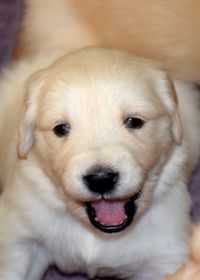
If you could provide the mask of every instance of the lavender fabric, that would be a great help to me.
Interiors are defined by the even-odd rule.
[[[15,44],[16,36],[19,26],[22,15],[22,0],[0,0],[0,67],[1,67],[10,61],[12,56],[12,52]],[[193,221],[198,222],[200,218],[200,166],[199,166],[192,179],[190,188],[193,204],[192,203],[191,216]],[[45,275],[43,280],[87,280],[87,277],[79,275],[69,276],[65,276],[60,273],[55,269],[51,267]]]
[[[193,176],[192,181],[191,179],[190,189],[189,189],[191,193],[192,200],[192,204],[191,215],[193,222],[198,223],[200,219],[200,163],[196,171]]]
[[[11,59],[13,49],[15,42],[17,31],[19,27],[19,22],[21,18],[22,14],[22,1],[20,0],[0,0],[0,67]]]

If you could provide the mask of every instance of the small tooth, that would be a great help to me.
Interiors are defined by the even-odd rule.
[[[95,217],[95,221],[98,222],[99,221],[97,217]]]

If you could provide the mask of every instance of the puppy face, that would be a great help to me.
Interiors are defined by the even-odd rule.
[[[56,190],[62,193],[61,199],[65,202],[68,209],[84,222],[108,233],[121,231],[127,227],[145,211],[151,203],[153,194],[162,171],[163,167],[169,159],[175,145],[180,143],[181,137],[179,120],[176,109],[176,100],[173,88],[164,74],[154,68],[147,62],[137,58],[125,52],[97,49],[86,49],[60,59],[48,68],[34,75],[29,82],[26,104],[19,131],[19,156],[29,158],[29,154],[33,154],[40,166],[54,184]]]

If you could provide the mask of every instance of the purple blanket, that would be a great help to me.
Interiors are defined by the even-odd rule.
[[[14,47],[16,36],[19,26],[20,20],[22,16],[22,0],[0,0],[0,67],[6,64],[5,63],[9,62],[12,56],[12,52]],[[192,218],[195,223],[200,219],[200,165],[192,178],[190,189],[193,201],[191,213]],[[45,280],[86,280],[87,278],[83,276],[64,276],[62,275],[54,269],[49,269],[44,279]]]

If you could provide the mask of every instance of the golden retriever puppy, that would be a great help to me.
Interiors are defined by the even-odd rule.
[[[168,280],[199,280],[200,272],[200,226],[198,225],[199,226],[195,226],[193,232],[191,242],[191,249],[192,247],[191,257],[190,261],[182,268],[177,271],[174,275],[166,278]]]
[[[167,75],[147,60],[136,57],[124,51],[89,48],[65,56],[56,60],[57,55],[24,60],[18,63],[5,72],[0,83],[1,98],[0,103],[0,176],[3,189],[0,206],[0,280],[39,280],[48,265],[54,263],[63,271],[70,273],[79,272],[87,273],[89,277],[100,276],[116,276],[128,279],[144,280],[161,280],[164,275],[172,273],[187,261],[189,252],[188,240],[190,232],[190,200],[186,185],[191,172],[199,156],[199,130],[200,116],[198,108],[198,94],[192,86],[175,84],[181,95],[176,96],[172,82],[168,79]]]
[[[149,58],[158,60],[164,68],[168,70],[172,75],[185,80],[200,81],[200,1],[192,0],[168,0],[166,1],[154,0],[143,1],[139,0],[109,0],[105,1],[99,0],[61,0],[57,1],[53,0],[25,0],[25,6],[24,19],[19,40],[18,50],[20,54],[29,54],[47,50],[65,50],[66,52],[88,46],[98,46],[119,48],[133,51],[134,54]]]

